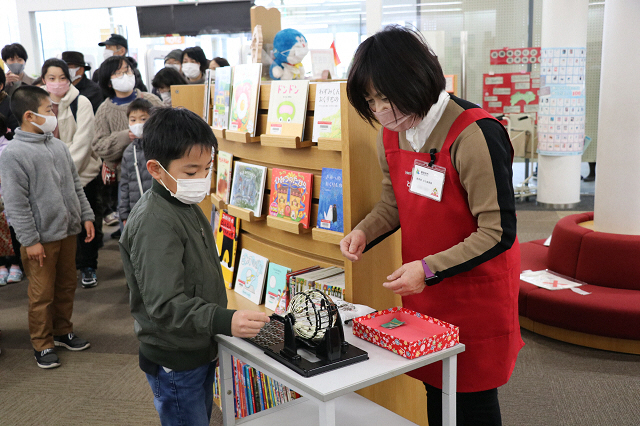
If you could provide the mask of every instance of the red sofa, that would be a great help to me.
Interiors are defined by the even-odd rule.
[[[525,318],[537,323],[590,335],[629,340],[640,342],[640,236],[623,235],[595,232],[578,224],[593,220],[593,212],[567,216],[556,223],[549,248],[543,245],[544,239],[521,244],[521,270],[537,270],[548,269],[574,278],[589,284],[579,287],[592,294],[581,295],[569,290],[551,291],[520,281],[519,312],[524,327]]]

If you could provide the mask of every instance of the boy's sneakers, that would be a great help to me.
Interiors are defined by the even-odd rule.
[[[3,286],[7,284],[7,280],[9,275],[9,271],[7,269],[3,269],[1,270],[0,271],[0,286]]]
[[[114,212],[111,213],[104,217],[104,224],[108,226],[112,226],[118,224],[119,220],[118,213]]]
[[[9,272],[9,274],[7,278],[7,283],[17,283],[23,280],[23,275],[22,271],[18,268],[14,268],[12,267]]]
[[[48,348],[42,351],[38,351],[34,350],[35,359],[36,359],[38,367],[45,369],[55,368],[60,366],[60,361],[56,353],[54,348]]]
[[[85,288],[91,288],[96,286],[97,284],[97,277],[95,269],[91,268],[84,268],[81,270],[82,280],[82,287]]]
[[[90,343],[87,341],[77,336],[72,332],[65,335],[59,336],[54,336],[54,342],[55,346],[60,346],[64,347],[69,350],[74,351],[79,351],[84,350],[90,347]]]

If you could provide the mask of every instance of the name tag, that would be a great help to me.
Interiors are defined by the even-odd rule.
[[[446,169],[437,165],[430,166],[426,163],[417,161],[416,162],[412,171],[412,179],[409,188],[409,192],[440,202],[442,199],[445,174]]]

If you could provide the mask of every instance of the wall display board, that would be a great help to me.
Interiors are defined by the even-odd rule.
[[[490,65],[532,64],[540,63],[541,47],[509,48],[505,48],[499,49],[492,49],[490,52]]]
[[[540,85],[540,79],[529,73],[504,73],[500,74],[483,74],[483,109],[493,114],[518,113],[530,113],[535,114],[538,110],[538,92]]]
[[[545,155],[581,155],[583,151],[585,132],[585,84],[586,48],[566,48],[542,48],[540,88],[540,110],[538,124],[538,153]]]

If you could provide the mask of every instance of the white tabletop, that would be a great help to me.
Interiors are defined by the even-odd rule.
[[[216,335],[216,340],[244,361],[268,374],[303,394],[307,394],[321,401],[325,402],[374,384],[463,352],[465,346],[459,342],[456,346],[410,360],[359,338],[353,335],[352,327],[344,325],[345,341],[369,353],[369,359],[365,361],[307,378],[302,376],[265,354],[262,350],[240,338]]]

